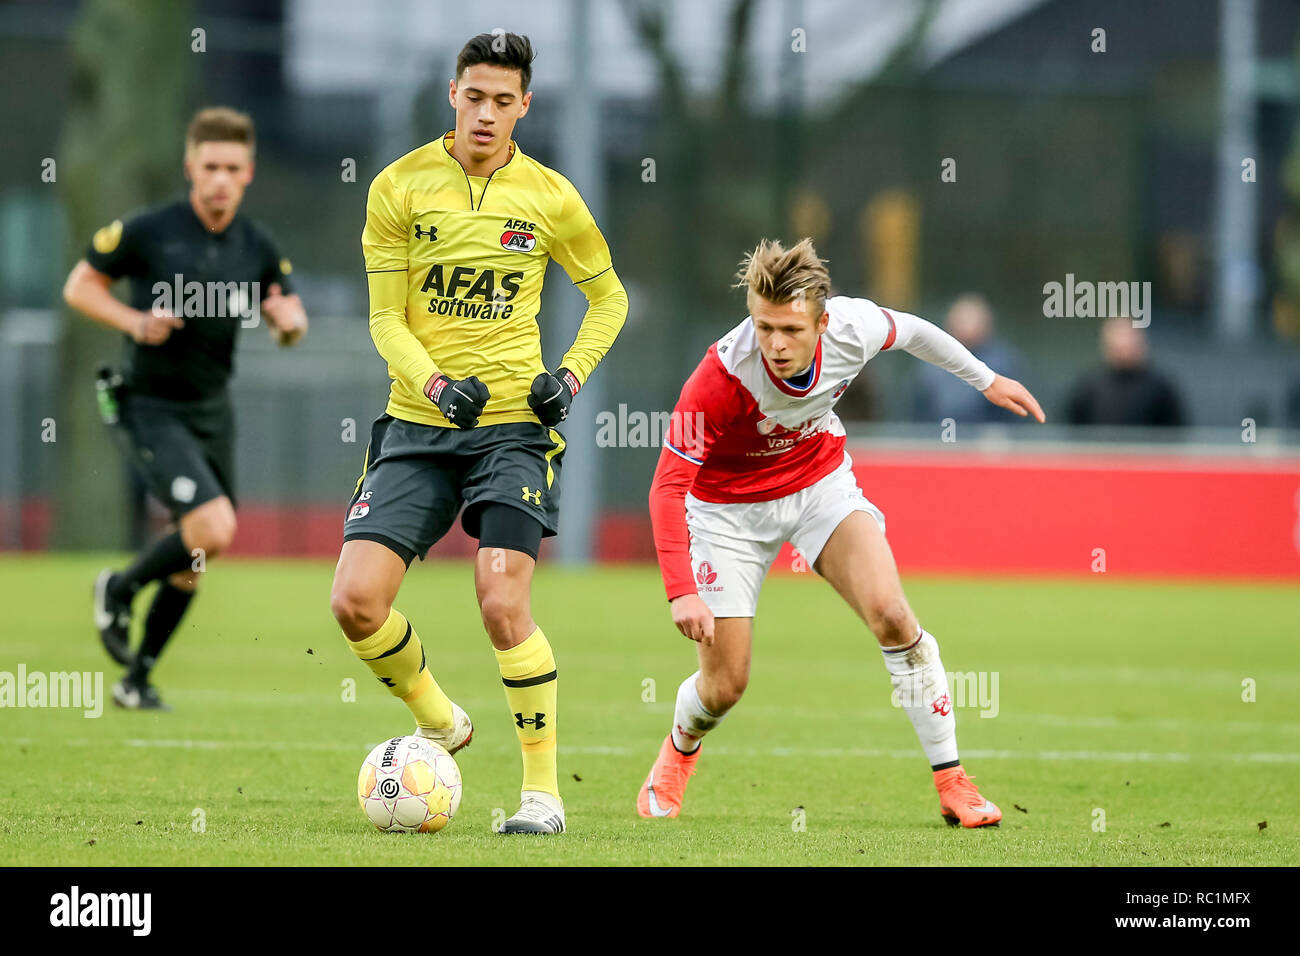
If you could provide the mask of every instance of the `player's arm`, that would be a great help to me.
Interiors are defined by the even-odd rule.
[[[381,173],[370,186],[362,241],[369,291],[369,330],[376,348],[396,375],[439,407],[448,420],[462,428],[474,427],[490,395],[487,388],[474,376],[461,380],[454,380],[440,372],[425,347],[410,329],[407,316],[407,237],[409,222],[402,198],[386,173]]]
[[[308,318],[300,298],[293,290],[291,278],[292,266],[289,260],[280,254],[273,241],[264,236],[263,270],[260,279],[260,288],[266,292],[260,303],[261,312],[266,318],[272,338],[281,346],[291,346],[302,340],[308,332]]]
[[[281,346],[291,346],[302,340],[308,332],[308,318],[300,298],[295,292],[286,294],[278,283],[272,283],[268,288],[268,293],[261,303],[261,313],[267,317],[273,339]]]
[[[679,452],[665,445],[656,468],[649,496],[649,506],[657,554],[674,624],[682,634],[695,641],[711,645],[713,639],[714,621],[712,613],[698,594],[694,585],[689,552],[689,536],[685,519],[685,497],[693,483],[700,464],[681,458]]]
[[[649,507],[658,560],[674,624],[682,634],[695,641],[711,645],[714,631],[714,615],[698,594],[692,569],[685,513],[685,497],[690,490],[697,474],[733,412],[728,401],[734,387],[711,352],[686,382],[670,419],[669,432],[662,449],[649,494]]]
[[[623,326],[628,312],[628,297],[613,268],[608,245],[581,197],[565,180],[565,199],[556,228],[556,235],[551,254],[587,298],[587,308],[575,339],[555,373],[543,372],[534,381],[528,402],[543,424],[550,427],[565,419],[574,396],[607,353]]]
[[[165,341],[174,329],[183,326],[183,320],[162,309],[150,313],[135,309],[121,302],[112,295],[110,288],[113,282],[122,276],[139,274],[142,266],[137,250],[139,228],[137,223],[116,221],[97,231],[83,259],[76,264],[65,281],[62,296],[68,305],[96,322],[129,335],[140,345],[157,345]]]
[[[1031,414],[1040,424],[1046,421],[1040,405],[1029,391],[1018,381],[996,373],[951,335],[932,323],[912,314],[890,310],[878,309],[889,325],[881,349],[902,350],[929,363],[945,369],[982,392],[991,403],[1008,409],[1023,417]]]

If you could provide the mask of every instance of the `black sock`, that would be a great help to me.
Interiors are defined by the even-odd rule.
[[[183,543],[178,530],[159,539],[139,554],[133,564],[124,571],[114,575],[110,583],[109,596],[117,601],[130,601],[145,584],[191,568],[192,555]]]
[[[147,678],[167,642],[174,632],[194,596],[194,592],[179,589],[164,580],[160,586],[151,604],[146,618],[142,642],[128,670],[127,679],[133,682],[142,682]]]

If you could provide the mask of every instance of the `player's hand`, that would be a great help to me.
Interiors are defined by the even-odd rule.
[[[430,378],[425,387],[425,395],[438,406],[448,421],[463,429],[469,429],[476,426],[490,396],[489,390],[476,376],[470,376],[462,380],[454,380],[442,373]]]
[[[261,311],[267,318],[272,337],[281,346],[293,345],[305,335],[307,330],[307,318],[298,295],[285,296],[279,284],[274,282],[269,288],[267,297],[260,304]]]
[[[556,426],[566,419],[573,399],[581,386],[573,373],[562,367],[554,375],[549,372],[542,372],[532,382],[528,402],[541,423],[548,428]]]
[[[686,594],[673,599],[670,604],[674,624],[682,634],[692,640],[705,645],[712,645],[714,637],[714,615],[698,594]]]
[[[141,312],[137,323],[131,334],[135,342],[142,345],[159,345],[165,342],[174,330],[184,326],[183,320],[162,309],[158,309],[151,312]]]
[[[992,403],[1010,410],[1023,417],[1031,414],[1040,423],[1045,423],[1045,416],[1038,402],[1020,382],[997,374],[993,383],[981,393]]]

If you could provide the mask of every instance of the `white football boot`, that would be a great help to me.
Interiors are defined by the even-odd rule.
[[[521,806],[515,815],[506,820],[498,832],[505,834],[557,834],[565,831],[565,821],[563,801],[547,792],[527,790],[521,792]]]
[[[456,703],[452,701],[453,723],[450,728],[428,728],[416,726],[415,735],[429,739],[442,746],[450,754],[454,754],[470,744],[473,732],[473,725],[467,713]]]

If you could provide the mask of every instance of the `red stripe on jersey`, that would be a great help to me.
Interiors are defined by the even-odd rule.
[[[801,427],[759,429],[766,417],[748,388],[721,362],[716,344],[711,346],[698,367],[686,382],[670,420],[667,444],[689,457],[702,463],[689,490],[700,499],[712,502],[747,502],[772,500],[801,490],[833,471],[843,459],[844,436],[823,432],[806,435]],[[818,374],[823,363],[819,339],[817,358]],[[688,429],[698,419],[704,427]]]
[[[662,450],[650,494],[650,510],[657,552],[668,598],[695,591],[684,502],[688,492],[701,500],[718,503],[768,501],[798,492],[834,471],[844,460],[845,436],[827,431],[805,432],[812,419],[787,429],[763,414],[753,394],[722,362],[715,343],[685,383],[670,419],[666,447]],[[820,339],[817,358],[818,374],[822,363]]]
[[[888,310],[881,308],[880,310],[889,322],[889,330],[885,340],[881,347],[881,351],[889,349],[896,339],[896,324],[892,316]]]
[[[754,450],[766,439],[742,437],[736,433],[725,437],[714,446],[714,450],[699,469],[690,491],[696,498],[714,503],[750,502],[769,501],[795,493],[808,487],[835,470],[844,460],[845,437],[824,432],[800,441],[784,453],[768,456]]]

